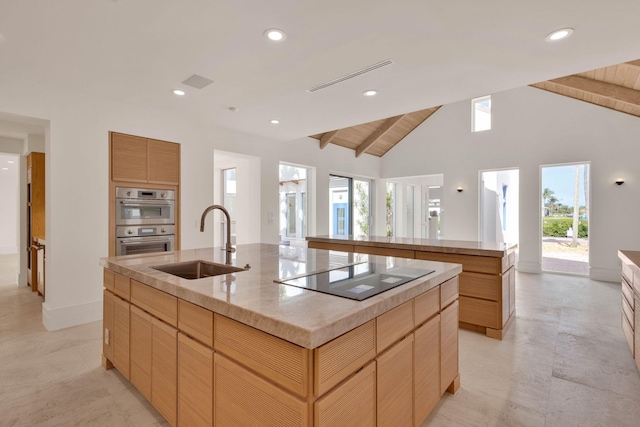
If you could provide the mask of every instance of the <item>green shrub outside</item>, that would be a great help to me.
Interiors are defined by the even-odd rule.
[[[567,237],[567,230],[573,226],[573,219],[569,217],[545,217],[543,220],[543,237]],[[579,220],[578,235],[579,238],[588,238],[588,224],[587,220],[583,220]]]

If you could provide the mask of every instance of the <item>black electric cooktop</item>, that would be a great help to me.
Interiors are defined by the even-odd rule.
[[[314,273],[300,277],[278,280],[277,282],[289,285],[351,299],[361,301],[406,283],[420,277],[433,273],[435,270],[424,269],[420,268],[402,267],[388,268],[383,264],[365,262],[332,270]]]

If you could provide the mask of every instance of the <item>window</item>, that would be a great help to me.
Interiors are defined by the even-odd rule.
[[[472,100],[472,131],[477,132],[491,129],[491,96],[484,96],[486,97],[477,98]]]
[[[386,186],[386,237],[394,237],[395,221],[394,215],[395,211],[396,184],[387,181]]]

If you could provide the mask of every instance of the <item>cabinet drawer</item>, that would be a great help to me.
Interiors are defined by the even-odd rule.
[[[621,298],[622,306],[622,312],[626,318],[632,330],[635,330],[634,319],[634,311],[630,306],[627,301],[624,297]]]
[[[459,315],[459,321],[500,330],[499,313],[499,307],[497,302],[483,300],[460,296]]]
[[[501,276],[467,272],[460,273],[459,279],[460,295],[484,299],[494,301],[498,301],[501,290],[502,277]]]
[[[112,292],[114,291],[115,281],[115,274],[112,270],[104,269],[103,272],[103,284],[104,288]]]
[[[308,242],[308,247],[312,249],[318,249],[349,252],[354,252],[354,245],[338,244],[333,243],[315,242]]]
[[[385,248],[379,247],[364,246],[354,245],[354,252],[382,256],[387,256],[407,258],[415,258],[415,251],[411,250],[403,249]]]
[[[392,344],[399,340],[411,331],[414,325],[413,316],[413,301],[409,301],[381,315],[376,318],[376,352],[380,353]]]
[[[622,276],[629,284],[629,285],[633,287],[633,279],[634,279],[633,275],[633,271],[630,265],[626,264],[623,261],[622,266]]]
[[[213,347],[213,312],[189,302],[178,298],[178,329],[210,347]]]
[[[436,261],[462,264],[463,268],[463,271],[475,272],[489,274],[498,274],[502,273],[502,258],[481,256],[465,255],[438,253],[421,251],[415,251],[415,258],[419,259]]]
[[[630,285],[625,281],[627,280],[623,279],[621,289],[622,287],[622,294],[625,298],[629,304],[631,309],[635,310],[634,298],[634,294],[632,289]]]
[[[318,348],[314,349],[314,393],[317,397],[322,395],[375,357],[376,353],[375,336],[375,319],[374,319],[325,344]]]
[[[220,315],[214,314],[214,349],[226,355],[261,374],[291,391],[301,396],[308,397],[311,350],[299,346]]]
[[[624,335],[627,342],[629,346],[633,356],[635,357],[634,333],[634,331],[628,321],[628,320],[623,312],[621,322]]]
[[[121,274],[114,272],[114,286],[113,291],[115,294],[128,301],[130,300],[131,289],[130,280],[129,278]]]
[[[263,426],[299,427],[308,426],[310,422],[310,405],[261,378],[243,367],[226,358],[218,353],[214,353],[214,425],[223,426]]]
[[[137,281],[131,279],[131,302],[141,308],[158,318],[166,322],[177,328],[177,298],[169,294],[146,285]]]
[[[416,326],[421,324],[440,311],[440,286],[438,286],[418,296],[414,300],[414,321]]]
[[[458,278],[457,276],[445,282],[440,285],[441,290],[440,293],[440,306],[442,310],[458,298]]]
[[[371,362],[351,378],[314,403],[314,426],[376,426],[376,362]]]

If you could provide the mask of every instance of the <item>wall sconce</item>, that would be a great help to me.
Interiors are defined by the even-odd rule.
[[[624,182],[625,181],[621,178],[617,178],[615,182],[618,185],[622,185]]]
[[[460,186],[458,187],[457,188],[457,192],[462,192],[463,190],[464,189]]]

